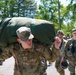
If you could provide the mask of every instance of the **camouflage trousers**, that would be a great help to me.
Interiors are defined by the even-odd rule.
[[[61,59],[60,61],[61,57],[58,57],[55,63],[55,67],[57,71],[60,75],[65,75],[64,68],[63,70],[60,66],[60,63]]]

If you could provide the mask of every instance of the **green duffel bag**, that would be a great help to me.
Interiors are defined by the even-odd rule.
[[[0,45],[1,47],[5,47],[9,45],[10,44],[17,42],[17,38],[16,31],[18,28],[23,26],[30,27],[31,31],[34,36],[34,37],[33,41],[36,42],[41,43],[46,45],[50,45],[52,42],[55,36],[55,31],[53,23],[50,22],[45,20],[36,19],[21,17],[15,17],[11,18],[7,18],[2,21],[1,20],[0,27]]]

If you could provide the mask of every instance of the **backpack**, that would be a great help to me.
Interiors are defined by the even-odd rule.
[[[34,37],[33,41],[39,43],[47,45],[50,45],[52,43],[55,36],[55,31],[53,23],[50,22],[45,20],[34,19],[22,17],[15,17],[11,18],[7,18],[2,21],[0,25],[0,47],[6,47],[11,44],[14,43],[18,42],[17,41],[17,38],[16,31],[19,27],[23,26],[30,27],[31,31],[34,36]]]

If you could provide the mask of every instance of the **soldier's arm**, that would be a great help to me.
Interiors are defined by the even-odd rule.
[[[9,46],[5,48],[1,48],[0,51],[1,51],[0,54],[0,59],[6,60],[7,59],[12,56],[11,50],[11,46]]]
[[[56,60],[59,55],[59,50],[61,49],[57,49],[54,44],[53,44],[51,48],[50,47],[51,53],[51,57],[50,61],[53,62]]]
[[[10,57],[11,57],[11,54],[9,50],[5,50],[4,48],[4,50],[0,49],[0,65],[2,65],[4,61]]]
[[[61,62],[67,59],[67,55],[66,54],[68,46],[68,42],[67,42],[64,48],[64,51],[62,55]]]

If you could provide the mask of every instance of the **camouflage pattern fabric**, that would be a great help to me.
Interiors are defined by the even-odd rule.
[[[75,51],[76,51],[76,40],[73,40],[72,38],[68,40],[67,44],[65,49],[65,57],[69,61],[69,71],[70,71],[70,75],[75,75],[75,66],[76,66],[76,56],[75,56],[75,53],[76,53]],[[72,42],[73,42],[73,43]],[[73,44],[73,45],[72,44]]]
[[[63,55],[64,51],[67,41],[63,39],[62,45],[59,52],[59,56],[57,58],[55,64],[55,68],[56,68],[58,73],[61,75],[65,75],[64,68],[63,70],[60,66],[61,61],[61,57],[65,55],[64,54]]]
[[[43,53],[42,55],[38,53],[41,53],[37,50],[39,49],[40,51],[40,48],[43,48],[41,47],[39,48],[38,46],[35,50],[37,51],[35,53],[34,49],[24,51],[20,51],[17,56],[13,56],[15,57],[15,62],[16,60],[15,65],[15,70],[14,75],[30,75],[28,74],[33,75],[45,75],[46,68],[47,68],[46,62],[45,58],[44,60],[42,60],[43,56],[42,57]],[[16,54],[15,52],[14,54]],[[42,63],[43,61],[43,65]],[[44,49],[42,49],[42,50],[43,50]]]
[[[10,46],[4,49],[3,47],[2,51],[3,49],[3,52],[0,56],[1,59],[6,59],[12,56],[15,58],[15,62],[14,75],[30,75],[28,74],[33,75],[46,75],[45,70],[46,72],[47,67],[46,60],[47,58],[47,60],[50,59],[51,54],[49,53],[51,53],[48,47],[44,46],[39,44],[39,45],[35,43],[34,46],[34,48],[28,50],[24,50],[19,44],[10,45]]]

